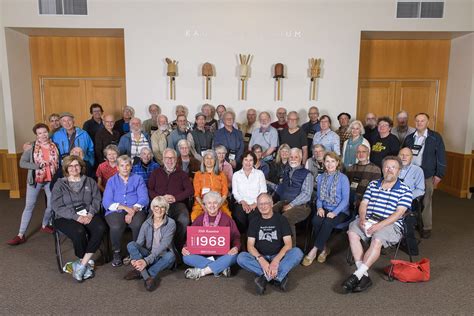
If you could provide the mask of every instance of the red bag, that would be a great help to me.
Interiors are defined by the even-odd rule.
[[[385,273],[389,274],[392,267],[391,276],[396,279],[402,282],[422,282],[430,280],[430,259],[424,258],[418,262],[410,262],[402,260],[391,260],[391,265],[385,268]]]

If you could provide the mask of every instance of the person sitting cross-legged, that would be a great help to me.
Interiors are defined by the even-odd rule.
[[[411,209],[412,199],[412,192],[408,186],[398,179],[402,165],[400,158],[393,156],[386,156],[382,162],[382,166],[383,178],[371,182],[367,188],[359,208],[359,215],[349,226],[348,233],[351,251],[357,268],[356,271],[347,278],[342,285],[343,293],[366,291],[373,284],[368,274],[368,270],[378,259],[380,255],[382,247],[387,247],[398,242],[402,236],[402,217],[407,209]],[[370,245],[365,253],[361,241],[369,241],[371,239]]]
[[[278,213],[273,213],[273,202],[271,196],[266,193],[261,193],[257,200],[257,206],[261,216],[256,217],[250,224],[248,231],[247,252],[241,252],[237,258],[238,264],[244,269],[257,275],[254,281],[255,282],[257,294],[261,295],[265,292],[267,283],[271,281],[282,291],[286,291],[288,286],[288,273],[302,261],[303,253],[298,247],[292,247],[292,239],[290,226],[287,219]]]

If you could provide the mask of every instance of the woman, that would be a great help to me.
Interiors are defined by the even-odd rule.
[[[363,144],[370,148],[369,142],[362,136],[365,132],[362,122],[358,120],[355,120],[349,125],[348,130],[351,136],[349,139],[344,142],[342,151],[343,155],[343,163],[346,168],[351,166],[357,163],[358,161],[356,157],[357,147],[362,144]]]
[[[147,188],[142,177],[138,175],[131,173],[132,161],[130,157],[123,155],[117,159],[119,172],[109,179],[105,188],[103,199],[103,205],[105,209],[105,218],[110,230],[110,236],[113,253],[112,267],[117,267],[122,265],[122,259],[120,253],[122,236],[127,226],[131,228],[133,241],[137,240],[140,228],[147,216],[146,211],[149,201]]]
[[[265,161],[261,159],[262,157],[263,150],[261,145],[257,144],[254,144],[251,149],[254,154],[255,154],[256,158],[256,159],[254,167],[259,170],[263,172],[265,178],[268,178],[270,171],[270,167]]]
[[[177,166],[182,170],[187,173],[192,180],[194,177],[195,173],[199,171],[201,163],[190,153],[191,147],[189,140],[183,139],[178,142],[177,146],[179,151],[179,155],[177,161]]]
[[[337,133],[331,130],[331,118],[327,115],[323,115],[320,119],[320,124],[321,130],[314,135],[313,141],[313,145],[317,144],[321,144],[325,147],[328,152],[332,151],[339,155],[341,154],[340,149],[340,139]]]
[[[283,176],[284,172],[289,166],[290,147],[286,143],[279,146],[275,160],[270,163],[270,170],[268,178],[268,181],[274,184],[279,184]]]
[[[262,193],[266,193],[267,189],[265,177],[262,171],[255,168],[255,163],[258,159],[254,153],[249,151],[243,154],[242,169],[236,172],[232,180],[233,182],[232,191],[236,204],[233,213],[233,217],[238,227],[241,234],[246,234],[249,223],[252,218],[259,215],[256,209],[257,205],[257,197]]]
[[[135,113],[135,111],[133,107],[129,106],[125,106],[123,110],[123,114],[122,118],[115,122],[113,129],[118,131],[120,133],[120,137],[127,133],[130,132],[130,120],[134,117]]]
[[[349,203],[350,185],[347,176],[341,173],[342,165],[340,157],[335,152],[329,152],[324,155],[325,172],[318,176],[317,185],[317,198],[316,202],[317,212],[312,220],[313,228],[314,246],[304,258],[302,265],[307,266],[311,265],[316,256],[319,249],[320,253],[317,259],[319,263],[324,263],[331,250],[326,245],[334,227],[343,222],[349,214]]]
[[[19,163],[21,168],[28,169],[27,181],[26,200],[25,207],[23,211],[20,227],[18,234],[6,243],[13,246],[26,242],[25,234],[29,225],[36,202],[41,189],[44,189],[46,196],[46,207],[43,218],[41,231],[49,234],[53,233],[53,229],[49,225],[51,217],[51,193],[50,184],[58,168],[59,153],[57,147],[49,138],[49,127],[45,124],[39,123],[33,126],[32,132],[36,135],[36,139],[22,155]]]
[[[205,129],[211,131],[209,132],[214,133],[217,129],[217,121],[215,118],[216,109],[210,104],[204,104],[201,108],[201,112],[206,116]]]
[[[99,248],[106,229],[106,225],[99,214],[101,205],[101,195],[98,187],[96,183],[92,178],[85,176],[86,166],[81,157],[71,155],[64,158],[62,162],[62,166],[64,177],[58,180],[54,187],[52,194],[52,204],[55,215],[54,223],[55,227],[71,239],[74,247],[75,255],[80,259],[72,263],[73,272],[72,276],[79,282],[94,276],[93,269],[89,262],[93,255]]]
[[[188,279],[193,279],[197,280],[201,277],[212,274],[218,277],[221,273],[226,277],[230,277],[230,267],[235,264],[240,247],[240,235],[236,225],[233,219],[219,209],[222,198],[218,192],[211,191],[204,195],[203,201],[205,206],[205,212],[198,217],[191,226],[216,227],[230,227],[230,236],[231,248],[225,255],[219,256],[214,256],[215,261],[204,256],[191,254],[185,245],[182,250],[183,258],[183,262],[192,268],[185,269],[185,277]]]
[[[231,164],[225,159],[227,154],[227,150],[225,146],[221,145],[219,145],[215,147],[215,151],[217,155],[218,160],[219,170],[223,172],[226,175],[228,182],[229,189],[231,189],[232,183],[233,173],[233,169]]]
[[[191,221],[194,221],[198,216],[202,214],[205,207],[202,200],[203,196],[210,191],[215,191],[220,193],[222,197],[219,207],[223,211],[229,216],[231,216],[227,201],[228,191],[228,187],[227,178],[223,172],[219,170],[216,154],[213,150],[209,150],[204,153],[200,171],[196,173],[193,181],[194,191],[195,189],[194,197],[195,199],[191,215]]]
[[[130,256],[133,269],[125,275],[124,279],[130,280],[143,278],[146,290],[151,291],[155,290],[157,286],[156,281],[156,277],[159,272],[172,267],[175,261],[175,255],[172,249],[173,240],[176,229],[175,221],[166,215],[169,209],[169,204],[163,196],[157,196],[152,201],[150,207],[152,212],[150,216],[141,226],[139,235],[136,241],[132,241],[128,243],[127,248]]]
[[[105,156],[106,161],[100,163],[97,169],[96,174],[99,189],[103,194],[108,179],[114,175],[118,172],[117,162],[117,158],[119,155],[119,148],[115,145],[109,145],[105,147],[103,155]]]

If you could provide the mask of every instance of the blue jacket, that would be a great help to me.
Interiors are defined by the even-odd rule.
[[[218,146],[218,145],[222,145],[226,147],[227,151],[227,157],[229,157],[230,151],[235,151],[235,161],[240,163],[244,150],[244,145],[242,133],[240,130],[233,128],[231,133],[224,127],[217,130],[214,135],[214,148]]]
[[[76,127],[76,133],[74,143],[74,147],[79,147],[83,149],[84,155],[84,160],[89,162],[92,167],[94,164],[94,146],[93,142],[88,133],[80,128]],[[69,143],[67,133],[64,128],[60,128],[59,130],[54,133],[52,137],[52,141],[57,145],[59,152],[60,156],[63,157],[69,154]]]
[[[445,175],[446,164],[445,148],[443,140],[440,134],[432,130],[428,129],[428,134],[424,146],[425,147],[423,151],[421,168],[423,169],[425,179],[434,176],[441,178]],[[403,147],[413,148],[415,140],[414,135],[416,132],[406,136]]]
[[[131,132],[128,132],[121,137],[118,146],[121,155],[126,155],[131,156],[131,147],[132,143],[131,138]],[[151,150],[152,144],[150,138],[148,134],[142,131],[142,133],[145,137],[148,142],[150,148]]]
[[[277,188],[276,192],[279,196],[281,200],[285,200],[290,202],[294,200],[300,193],[302,189],[303,184],[309,172],[310,171],[304,168],[300,168],[295,170],[291,178],[289,174],[290,169],[286,170],[283,176],[282,182]]]

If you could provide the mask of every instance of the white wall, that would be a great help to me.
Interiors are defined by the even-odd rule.
[[[396,31],[472,31],[472,4],[470,0],[454,0],[446,2],[446,17],[442,19],[395,19],[395,0],[276,1],[200,1],[186,0],[176,3],[169,1],[159,1],[89,0],[89,17],[62,17],[38,16],[37,0],[4,0],[3,24],[8,27],[124,28],[128,104],[134,106],[139,117],[146,117],[146,106],[152,102],[160,104],[167,115],[171,115],[176,104],[186,104],[192,116],[205,101],[203,97],[203,78],[199,76],[201,63],[208,61],[215,65],[217,74],[212,83],[213,93],[212,104],[228,104],[242,119],[244,108],[251,106],[274,113],[276,106],[281,105],[300,111],[315,103],[322,111],[333,116],[342,111],[355,113],[356,107],[361,30]],[[238,53],[250,53],[254,55],[252,66],[252,76],[248,82],[248,101],[238,101],[238,79],[235,74]],[[309,101],[309,80],[307,76],[308,60],[311,56],[324,59],[322,77],[319,82],[319,99],[315,102]],[[179,61],[179,76],[177,80],[177,101],[167,100],[167,84],[165,56]],[[276,61],[286,64],[288,78],[283,81],[283,102],[274,101],[274,81],[271,77],[271,67]]]
[[[472,144],[471,139],[473,122],[467,119],[471,114],[471,107],[474,101],[473,78],[474,73],[473,56],[473,52],[474,34],[469,34],[452,40],[451,47],[446,102],[445,121],[444,134],[447,150],[462,153],[470,153],[472,149]]]

